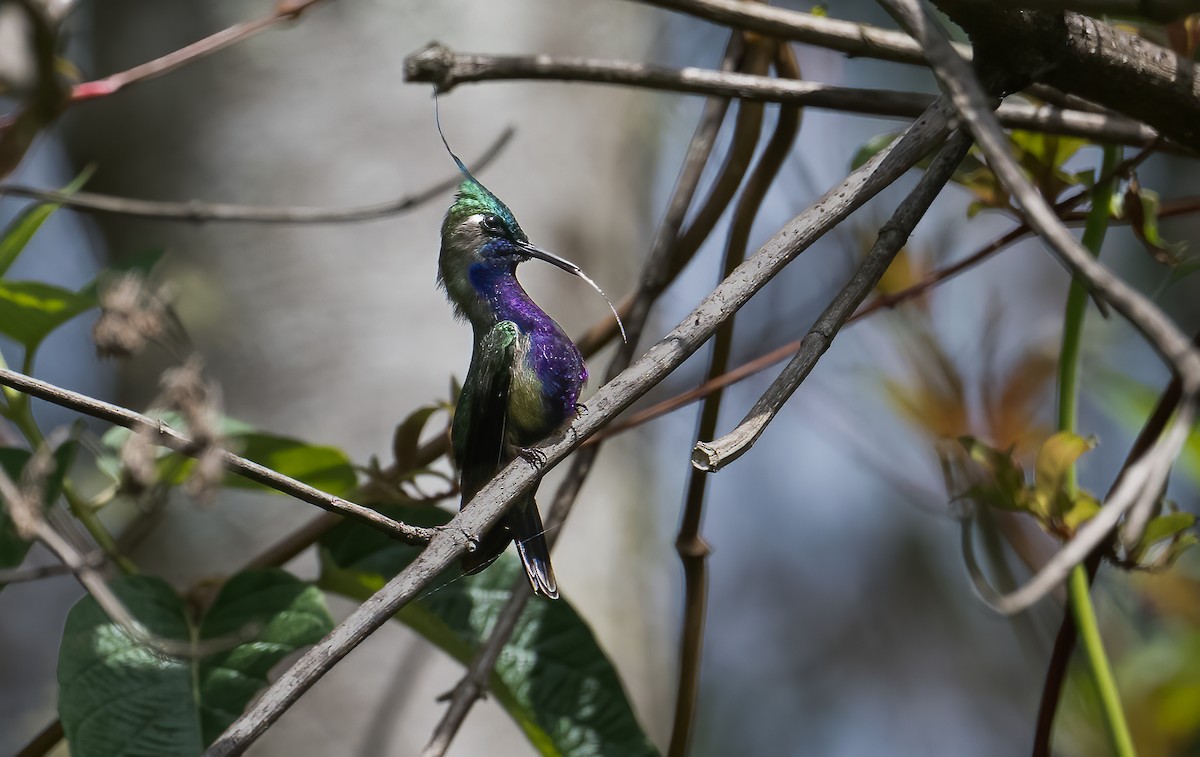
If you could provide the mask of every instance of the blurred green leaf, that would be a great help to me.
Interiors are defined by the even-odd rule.
[[[508,645],[502,651],[492,680],[491,691],[540,754],[573,757],[587,755],[655,755],[656,751],[640,727],[612,665],[585,622],[565,600],[551,601],[535,598],[529,602]],[[434,582],[438,588],[402,609],[396,617],[460,662],[469,663],[508,600],[510,587],[524,574],[513,554],[506,554],[481,573],[463,578],[457,567],[448,570]],[[344,522],[322,538],[320,587],[364,601],[419,554],[420,548],[401,544],[374,529]],[[387,507],[380,511],[414,525],[437,526],[449,519],[449,513],[428,507]]]
[[[393,452],[396,471],[401,473],[408,471],[416,466],[417,451],[419,447],[420,436],[430,417],[442,408],[435,405],[420,407],[410,414],[395,430],[393,440]]]
[[[300,440],[258,431],[246,423],[223,416],[217,424],[228,449],[252,461],[335,496],[346,496],[357,486],[357,473],[348,456],[336,447],[309,444]],[[197,462],[165,448],[158,448],[158,467],[161,484],[169,486],[181,485],[189,476]],[[104,434],[102,442],[105,452],[97,457],[97,466],[115,480],[120,480],[120,451],[132,432],[124,428],[113,428]],[[277,490],[231,473],[225,477],[223,486],[272,492]],[[147,414],[186,435],[187,427],[177,412],[151,412]]]
[[[171,640],[214,641],[245,633],[252,639],[225,651],[197,659],[171,659],[135,643],[88,596],[79,601],[68,615],[58,661],[59,712],[73,757],[109,757],[115,755],[199,755],[243,710],[259,690],[265,686],[269,669],[297,648],[317,642],[334,627],[321,592],[279,569],[242,572],[227,582],[199,624],[190,617],[187,605],[164,580],[148,576],[126,576],[111,583],[112,589],[143,626],[152,634]]]
[[[135,256],[103,273],[95,280],[76,292],[41,282],[0,280],[0,333],[10,337],[30,351],[36,350],[39,344],[53,331],[71,319],[98,306],[98,282],[117,271],[149,271],[162,256],[162,251],[154,250]]]
[[[1040,514],[1056,517],[1070,510],[1063,488],[1066,477],[1080,456],[1094,447],[1094,440],[1089,440],[1071,432],[1061,431],[1050,436],[1040,447],[1036,457],[1034,479],[1034,496],[1037,501]]]
[[[1158,227],[1159,197],[1157,193],[1142,187],[1135,176],[1128,183],[1122,207],[1122,215],[1128,219],[1135,236],[1156,261],[1164,265],[1175,266],[1179,264],[1187,246],[1181,242],[1168,242],[1162,238]]]
[[[18,257],[41,226],[53,213],[61,207],[61,203],[49,203],[37,202],[26,207],[15,217],[0,235],[0,278],[4,275]],[[70,183],[61,189],[62,193],[73,194],[81,188],[94,172],[94,166],[88,166]]]
[[[856,151],[851,161],[851,170],[856,170],[868,161],[878,153],[892,144],[901,132],[885,132],[869,139]]]
[[[1025,487],[1025,474],[1023,468],[1014,459],[1011,452],[998,450],[973,437],[961,437],[959,441],[971,459],[977,463],[992,477],[999,502],[1008,502],[1006,509],[1026,509],[1026,505],[1021,501]]]
[[[1194,525],[1196,521],[1196,516],[1190,513],[1182,512],[1174,512],[1162,515],[1152,519],[1147,525],[1142,540],[1144,544],[1151,545],[1163,540],[1171,538]]]
[[[1104,401],[1097,404],[1123,427],[1135,434],[1153,410],[1159,396],[1159,390],[1151,388],[1125,375],[1114,373],[1107,373],[1101,383]],[[1194,484],[1200,485],[1200,435],[1193,429],[1176,464],[1176,469],[1185,473]]]
[[[96,306],[94,298],[40,282],[26,281],[0,281],[0,332],[16,341],[30,351],[34,350],[49,333],[76,316]]]
[[[1081,491],[1061,516],[1061,520],[1069,531],[1074,532],[1082,524],[1096,515],[1100,509],[1100,503],[1092,496]]]

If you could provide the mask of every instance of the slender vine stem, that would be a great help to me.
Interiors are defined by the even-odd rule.
[[[1099,695],[1106,725],[1117,757],[1133,757],[1136,753],[1122,707],[1111,666],[1105,652],[1090,594],[1090,583],[1087,568],[1081,563],[1072,568],[1067,585],[1069,607],[1079,633],[1089,670]],[[1086,285],[1077,277],[1072,280],[1067,299],[1058,376],[1058,427],[1060,431],[1074,432],[1077,427],[1079,367],[1083,325],[1086,314],[1088,295]],[[1113,190],[1112,178],[1104,181],[1103,177],[1109,176],[1120,158],[1120,148],[1106,146],[1099,178],[1103,183],[1096,186],[1083,237],[1083,247],[1098,257],[1108,226],[1109,208]],[[1063,481],[1068,497],[1074,497],[1078,491],[1076,467],[1071,464]]]

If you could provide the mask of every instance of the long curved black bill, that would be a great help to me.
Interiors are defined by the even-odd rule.
[[[623,342],[627,342],[626,333],[619,314],[617,310],[603,291],[578,265],[573,262],[549,252],[528,242],[518,242],[517,245],[522,252],[530,257],[549,263],[580,278],[590,285],[604,300],[610,309],[619,327]]]

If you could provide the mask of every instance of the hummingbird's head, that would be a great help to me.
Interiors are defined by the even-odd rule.
[[[447,150],[464,177],[443,222],[438,278],[458,314],[476,324],[490,324],[493,319],[493,305],[501,290],[515,282],[515,269],[519,263],[535,258],[552,264],[582,279],[600,294],[616,318],[623,340],[626,334],[619,315],[600,287],[575,263],[532,245],[507,206],[475,178],[467,167],[450,148],[441,129],[435,97],[435,115],[438,131]]]
[[[545,251],[530,242],[508,207],[470,174],[460,185],[456,198],[446,214],[442,229],[442,241],[439,262],[439,281],[446,290],[458,313],[473,321],[486,320],[490,312],[486,302],[506,277],[513,277],[517,264],[533,258],[545,261],[576,275],[583,273],[576,264]]]

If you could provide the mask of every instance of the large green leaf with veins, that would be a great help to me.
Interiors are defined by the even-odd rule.
[[[637,721],[617,673],[585,621],[565,599],[554,601],[536,597],[529,601],[508,644],[502,649],[491,683],[491,692],[542,755],[573,757],[616,755],[627,757],[658,754]],[[523,571],[517,559],[508,552],[480,574],[463,577],[456,566],[437,579],[432,590],[400,611],[396,617],[459,661],[468,664],[490,632]],[[418,554],[421,548],[403,544],[374,529],[345,521],[321,539],[321,587],[362,601],[378,590]],[[433,507],[386,507],[380,512],[408,523],[429,527],[443,524],[450,515]]]
[[[111,583],[114,592],[148,632],[166,639],[200,642],[244,639],[231,648],[196,659],[168,659],[131,639],[89,596],[79,601],[68,615],[58,661],[59,712],[73,757],[198,755],[237,718],[260,689],[266,686],[268,671],[288,654],[325,636],[333,627],[321,591],[279,569],[247,571],[229,579],[201,620],[193,620],[183,599],[164,580],[147,576],[124,577]]]

